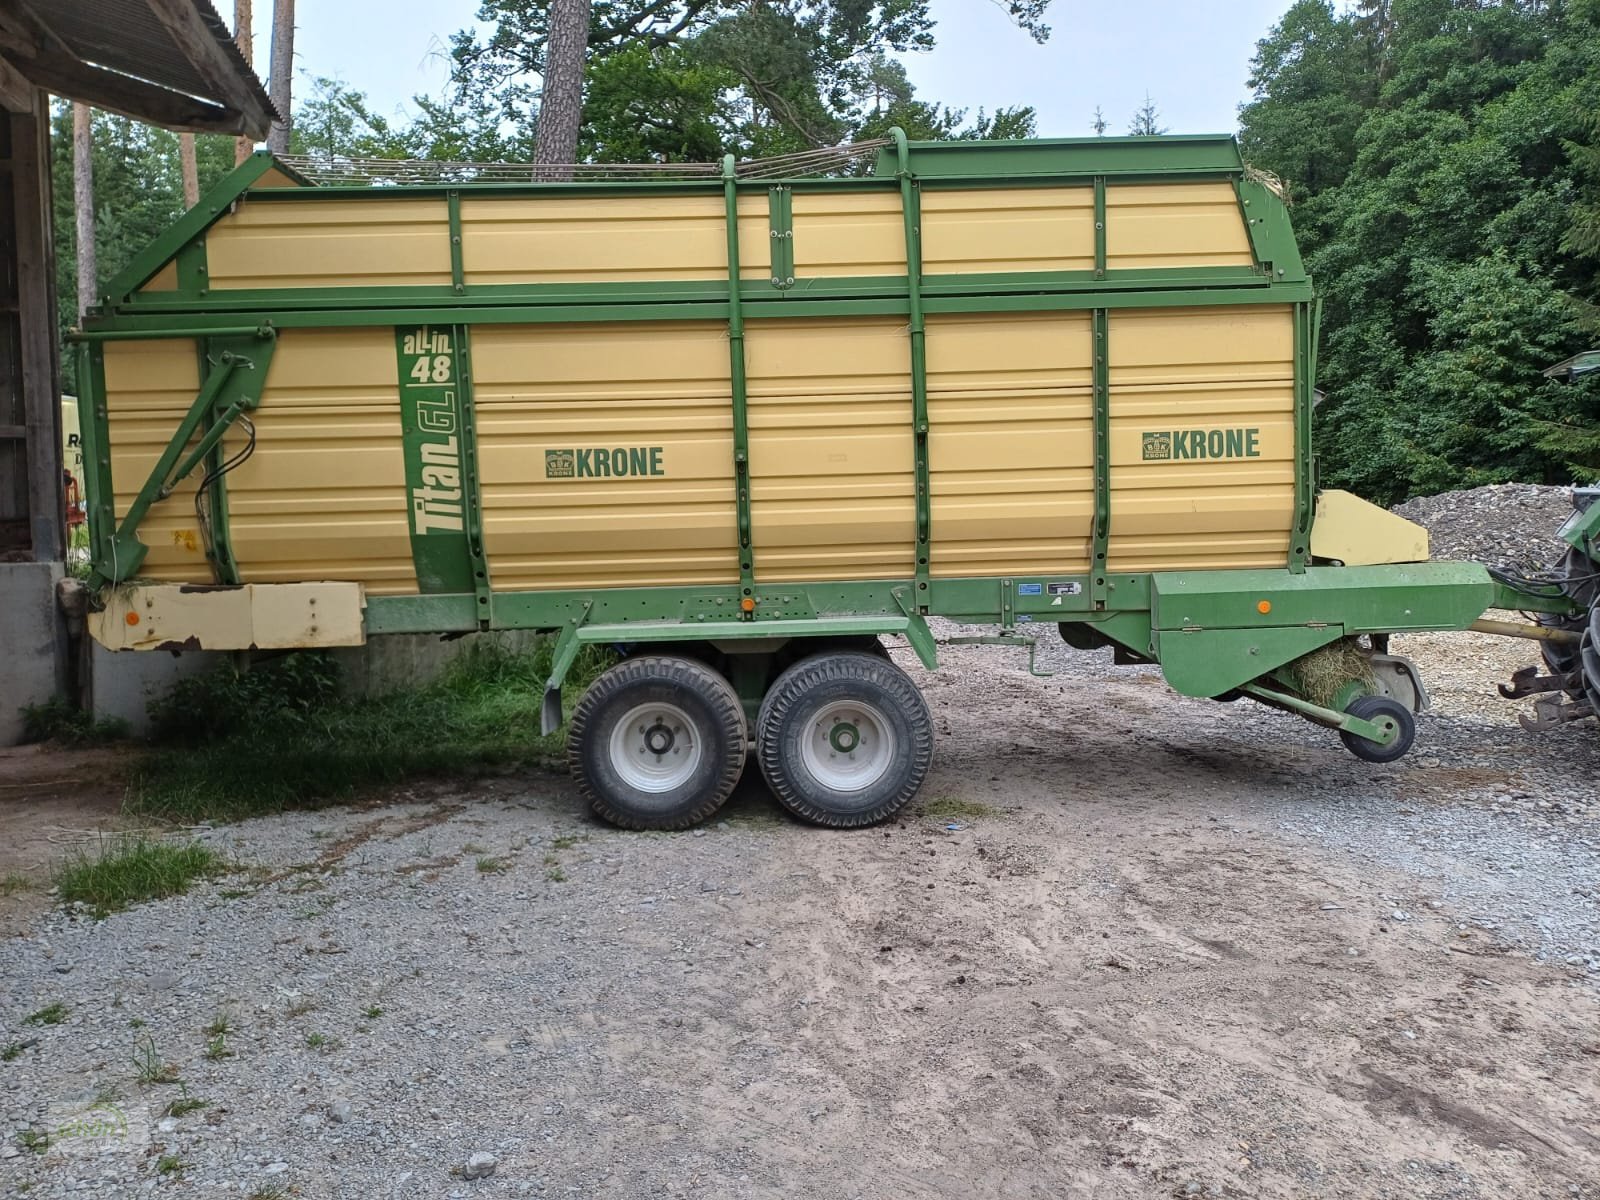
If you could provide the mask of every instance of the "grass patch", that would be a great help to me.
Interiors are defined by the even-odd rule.
[[[7,1062],[13,1061],[20,1057],[27,1047],[26,1043],[14,1041],[5,1045],[0,1051],[0,1061]]]
[[[63,1023],[70,1010],[63,1004],[59,1002],[53,1002],[22,1019],[24,1024],[37,1026],[50,1025],[57,1025]]]
[[[337,1038],[318,1032],[313,1032],[306,1035],[305,1042],[307,1048],[315,1050],[330,1050],[338,1048],[341,1044]]]
[[[553,850],[558,851],[565,850],[589,840],[589,835],[563,835],[555,838],[551,844]]]
[[[185,1088],[183,1095],[167,1104],[162,1111],[162,1115],[166,1117],[179,1118],[210,1107],[211,1101],[188,1095]]]
[[[62,902],[87,904],[99,918],[144,901],[182,894],[198,879],[221,873],[225,865],[220,855],[198,842],[171,843],[138,836],[103,840],[96,858],[82,854],[59,870],[56,882]]]
[[[119,719],[97,719],[90,713],[79,709],[59,698],[53,698],[45,703],[22,706],[23,726],[22,739],[25,743],[50,742],[74,746],[90,745],[123,739],[129,735],[127,723]]]
[[[164,1061],[156,1047],[152,1037],[146,1036],[137,1043],[131,1058],[140,1082],[147,1084],[170,1084],[179,1082],[178,1069],[175,1064]]]
[[[233,1056],[233,1052],[227,1046],[225,1034],[219,1032],[210,1038],[202,1055],[209,1061],[219,1061]]]
[[[324,806],[344,800],[360,790],[432,775],[473,775],[508,766],[554,766],[563,760],[562,736],[539,737],[539,710],[552,659],[548,640],[526,654],[515,654],[487,644],[474,646],[431,685],[382,697],[340,698],[336,666],[325,654],[292,654],[239,675],[230,669],[184,681],[167,700],[152,708],[158,747],[135,766],[129,786],[128,810],[186,823]],[[585,647],[567,680],[567,694],[574,698],[613,658],[608,649]]]
[[[165,1175],[178,1173],[187,1168],[189,1164],[180,1159],[177,1155],[169,1154],[162,1154],[157,1159],[155,1168],[158,1174]]]
[[[546,878],[548,882],[558,883],[567,881],[568,877],[563,869],[558,866],[552,867],[546,872]]]
[[[31,891],[34,885],[28,876],[13,871],[0,878],[0,896],[8,897],[22,892]]]
[[[19,1144],[23,1149],[36,1153],[42,1154],[49,1148],[49,1134],[30,1129],[26,1129],[19,1132],[18,1137]]]
[[[231,1015],[226,1009],[220,1009],[211,1022],[202,1031],[213,1037],[223,1036],[233,1030]]]
[[[482,874],[495,874],[502,873],[508,869],[508,865],[504,859],[487,856],[476,859],[476,870]]]
[[[364,1017],[375,1020],[384,1014],[384,1010],[381,1006],[373,1005],[364,1010]]]
[[[286,1184],[273,1183],[260,1186],[253,1191],[247,1196],[245,1200],[287,1200],[290,1194]]]
[[[961,817],[977,819],[999,816],[1000,810],[984,803],[947,797],[932,799],[921,806],[921,812],[925,817],[947,819]]]

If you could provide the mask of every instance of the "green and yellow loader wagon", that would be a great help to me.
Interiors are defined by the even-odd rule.
[[[584,643],[616,645],[625,655],[577,700],[568,738],[577,785],[600,817],[633,828],[681,828],[711,815],[735,787],[750,751],[782,803],[825,826],[883,820],[915,794],[932,760],[932,722],[915,684],[882,650],[883,635],[901,635],[930,670],[939,651],[928,618],[998,627],[990,641],[1021,644],[1044,623],[1077,648],[1113,647],[1120,661],[1156,663],[1181,695],[1262,701],[1336,731],[1357,756],[1383,763],[1405,754],[1427,694],[1411,663],[1386,651],[1390,633],[1471,628],[1492,607],[1545,614],[1498,630],[1547,638],[1567,662],[1593,654],[1583,605],[1556,582],[1497,578],[1478,563],[1430,562],[1423,530],[1348,494],[1316,488],[1310,435],[1318,308],[1281,197],[1225,136],[926,143],[892,140],[788,158],[698,166],[573,169],[567,182],[534,182],[532,168],[356,163],[292,164],[260,153],[242,165],[104,291],[78,342],[98,640],[115,649],[255,649],[352,645],[381,634],[537,629],[557,636],[543,722],[560,725],[563,678]]]

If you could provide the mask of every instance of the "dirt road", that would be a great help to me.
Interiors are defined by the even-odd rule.
[[[921,808],[886,828],[835,834],[793,824],[753,785],[699,833],[630,836],[588,822],[564,779],[510,777],[463,789],[431,786],[377,807],[259,820],[206,835],[254,870],[99,923],[46,913],[0,947],[4,1017],[16,1038],[20,1015],[59,1000],[71,1013],[0,1073],[12,1127],[44,1121],[47,1103],[106,1089],[156,1115],[178,1085],[140,1085],[129,1052],[147,1035],[208,1107],[155,1130],[142,1150],[88,1160],[57,1150],[0,1160],[0,1189],[55,1197],[90,1179],[106,1194],[244,1195],[273,1186],[297,1196],[910,1197],[1560,1197],[1600,1195],[1600,975],[1586,966],[1600,892],[1600,738],[1592,728],[1533,739],[1483,695],[1521,651],[1442,637],[1417,640],[1439,702],[1411,759],[1391,769],[1358,763],[1328,734],[1250,705],[1179,701],[1150,672],[1050,649],[1064,675],[1030,677],[1018,652],[957,648],[924,684],[941,732]],[[220,1009],[234,1014],[228,1058],[206,1059],[204,1027]],[[471,1183],[455,1173],[475,1150],[498,1157],[494,1175]],[[168,1152],[185,1166],[163,1176],[154,1165]]]

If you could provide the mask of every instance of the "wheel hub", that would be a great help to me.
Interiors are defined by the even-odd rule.
[[[683,786],[694,777],[704,756],[703,736],[687,712],[675,705],[663,703],[647,703],[630,708],[616,724],[608,741],[608,759],[613,770],[629,786],[644,792],[668,792]]]
[[[811,775],[829,789],[844,792],[862,791],[879,781],[891,768],[896,750],[893,728],[886,716],[875,707],[862,701],[846,700],[825,704],[810,719],[800,744],[801,756]]]

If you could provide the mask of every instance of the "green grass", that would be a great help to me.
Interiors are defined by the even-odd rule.
[[[935,798],[922,805],[920,809],[922,815],[931,818],[949,819],[961,817],[977,819],[999,816],[1000,810],[987,804],[954,798]]]
[[[233,1030],[231,1015],[226,1009],[220,1009],[209,1024],[204,1028],[203,1032],[214,1037],[222,1036]]]
[[[0,879],[0,896],[10,896],[15,894],[32,890],[33,882],[25,875],[15,872],[10,872]]]
[[[106,838],[94,858],[82,853],[58,870],[56,881],[62,903],[86,903],[99,918],[144,901],[182,894],[197,880],[220,873],[226,867],[223,858],[214,851],[198,842],[178,843],[152,840],[142,836]]]
[[[290,1194],[286,1184],[273,1183],[261,1185],[247,1196],[245,1200],[287,1200]]]
[[[589,841],[589,835],[564,835],[554,838],[551,844],[553,850],[558,851],[564,850],[585,842]]]
[[[233,1056],[233,1052],[227,1046],[225,1035],[219,1032],[212,1036],[208,1042],[203,1054],[206,1059],[212,1061],[219,1061]]]
[[[48,1134],[29,1129],[19,1131],[18,1141],[23,1149],[42,1154],[49,1148],[49,1138]]]
[[[568,877],[564,870],[559,867],[553,867],[546,871],[546,878],[548,882],[558,883],[567,881]]]
[[[369,1019],[376,1019],[380,1017],[384,1014],[384,1010],[381,1006],[373,1005],[364,1010],[364,1016]]]
[[[457,660],[439,680],[424,687],[375,698],[339,699],[332,661],[315,654],[292,655],[238,676],[229,670],[188,681],[154,712],[159,746],[132,769],[127,809],[185,824],[336,804],[365,789],[432,775],[473,775],[508,766],[555,766],[564,759],[561,735],[539,737],[539,708],[550,665],[550,643],[544,642],[526,654],[515,654],[490,646],[477,646]],[[612,659],[608,650],[592,647],[581,652],[567,683],[567,695],[574,698]]]
[[[163,1154],[157,1158],[155,1168],[158,1174],[166,1175],[178,1173],[187,1168],[189,1164],[181,1160],[177,1155]]]
[[[194,1112],[203,1110],[210,1107],[210,1101],[188,1095],[185,1088],[183,1095],[167,1104],[162,1111],[162,1115],[167,1117],[180,1118]]]
[[[62,1023],[68,1014],[69,1010],[65,1005],[59,1002],[53,1002],[22,1019],[24,1024],[39,1026],[46,1025],[57,1025]]]
[[[329,1050],[338,1048],[341,1044],[337,1038],[318,1032],[313,1032],[306,1035],[305,1042],[307,1048],[316,1050],[323,1049]]]
[[[118,719],[97,719],[91,714],[75,707],[60,698],[53,698],[46,703],[22,706],[23,726],[23,741],[29,743],[50,741],[73,746],[89,745],[122,739],[128,736],[128,724]]]
[[[476,870],[482,874],[495,874],[502,873],[508,869],[508,865],[505,860],[497,857],[484,856],[476,859]]]
[[[14,1041],[5,1045],[0,1051],[0,1061],[9,1062],[16,1060],[27,1048],[24,1043]]]
[[[152,1038],[147,1035],[137,1043],[131,1058],[140,1082],[147,1084],[169,1084],[179,1082],[178,1070],[176,1066],[163,1060]]]

